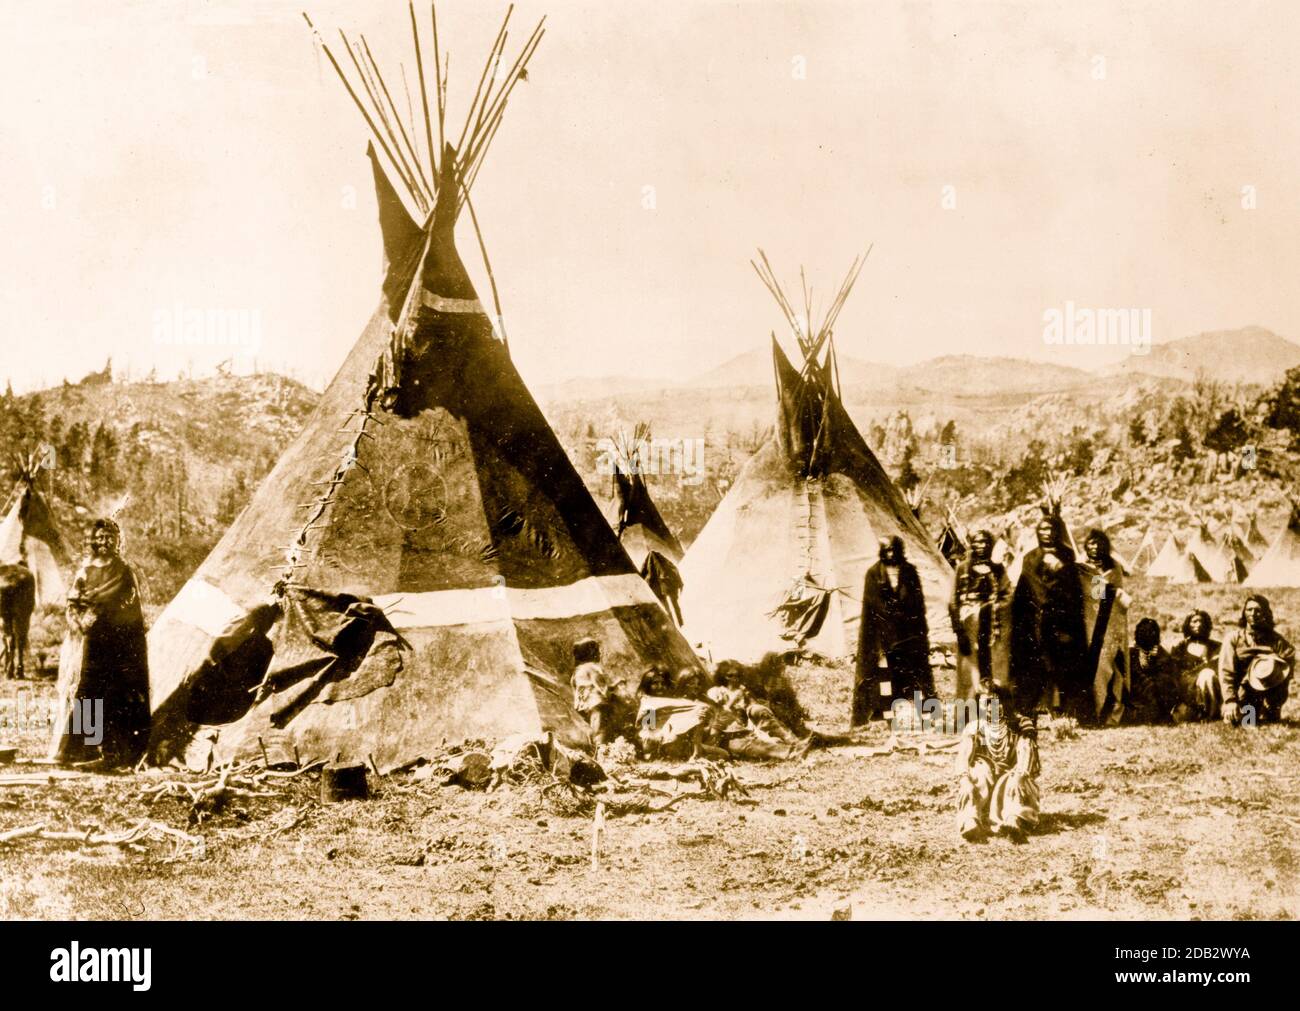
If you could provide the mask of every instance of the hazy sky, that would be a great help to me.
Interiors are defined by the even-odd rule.
[[[780,318],[746,262],[760,244],[789,280],[803,261],[817,290],[828,293],[857,250],[875,248],[836,331],[842,354],[900,364],[948,353],[1004,354],[1095,367],[1123,351],[1044,346],[1043,310],[1060,305],[1151,308],[1155,340],[1254,323],[1300,338],[1300,139],[1300,6],[1292,3],[893,3],[525,0],[515,11],[512,51],[543,12],[549,29],[474,190],[517,362],[531,383],[609,374],[691,375],[763,343]],[[381,259],[362,124],[301,20],[299,2],[5,3],[0,10],[0,307],[0,374],[21,389],[99,367],[108,354],[135,373],[209,369],[232,349],[175,347],[159,331],[176,309],[246,310],[259,329],[258,361],[318,382],[332,374],[375,306]],[[393,88],[400,89],[399,60],[414,72],[405,2],[309,3],[318,27],[364,30]],[[504,5],[459,0],[439,4],[443,47],[451,50],[451,115],[462,113]],[[459,246],[472,273],[483,274],[466,221]],[[1254,187],[1255,210],[1242,207],[1245,186]]]

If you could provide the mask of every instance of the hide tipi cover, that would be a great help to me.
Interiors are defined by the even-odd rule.
[[[641,579],[519,376],[460,259],[453,234],[486,146],[542,32],[538,26],[509,73],[485,74],[458,145],[432,143],[444,130],[443,87],[420,79],[422,97],[437,110],[422,153],[380,99],[361,107],[402,193],[371,148],[387,265],[380,304],[313,415],[218,544],[149,633],[154,760],[181,759],[193,766],[271,751],[304,763],[318,759],[371,760],[383,770],[435,752],[444,741],[550,730],[569,744],[587,743],[586,727],[571,707],[572,646],[585,636],[600,642],[607,673],[634,686],[651,664],[694,667],[695,658]],[[503,68],[504,25],[487,63]]]

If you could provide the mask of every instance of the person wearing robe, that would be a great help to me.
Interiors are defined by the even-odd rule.
[[[905,557],[902,539],[897,536],[880,541],[879,561],[869,568],[865,576],[856,673],[852,709],[851,725],[857,727],[869,722],[873,715],[884,715],[890,711],[896,698],[910,699],[917,690],[927,699],[934,696],[933,676],[930,669],[928,629],[923,592],[918,571]]]
[[[1123,588],[1124,569],[1114,560],[1110,539],[1102,529],[1091,529],[1085,539],[1086,562],[1080,566],[1095,615],[1089,634],[1088,651],[1088,668],[1092,675],[1094,717],[1107,724],[1116,725],[1123,721],[1126,702],[1130,689],[1130,672],[1125,655],[1128,648],[1127,613],[1130,598]],[[1089,603],[1085,602],[1085,617]]]
[[[1223,721],[1232,724],[1255,725],[1277,721],[1288,696],[1295,655],[1294,647],[1276,631],[1271,605],[1263,595],[1251,594],[1245,601],[1239,621],[1239,628],[1231,630],[1224,638],[1219,657],[1219,673],[1222,702],[1220,713]]]
[[[1181,697],[1174,714],[1175,723],[1219,720],[1222,700],[1218,674],[1218,661],[1221,648],[1221,642],[1212,637],[1213,626],[1210,614],[1202,609],[1189,612],[1182,625],[1182,638],[1170,651],[1171,661],[1180,679]]]
[[[1130,690],[1124,712],[1124,722],[1160,724],[1172,722],[1175,711],[1182,700],[1182,686],[1176,665],[1161,643],[1161,629],[1154,619],[1144,618],[1137,623],[1134,634],[1134,645],[1130,650],[1128,667]]]
[[[614,722],[618,707],[618,699],[615,691],[616,685],[603,670],[599,643],[589,638],[583,638],[574,643],[573,652],[575,667],[571,682],[574,695],[574,709],[587,721],[593,746],[609,742],[613,737],[616,729]]]
[[[949,613],[957,644],[957,699],[973,699],[980,682],[1008,685],[1009,643],[1009,609],[1011,589],[1004,566],[990,559],[994,543],[989,531],[979,530],[970,539],[970,550],[957,565]]]
[[[1003,833],[1019,839],[1038,825],[1040,808],[1039,776],[1041,771],[1034,716],[1015,713],[1012,691],[983,680],[979,685],[977,697],[977,719],[964,727],[958,745],[955,763],[958,780],[957,820],[959,836],[973,842],[990,833]]]
[[[687,686],[679,675],[676,685],[662,668],[652,668],[643,678],[640,685],[636,721],[636,734],[643,757],[652,760],[662,758],[688,760],[702,757],[725,758],[728,752],[717,746],[718,733],[725,727],[716,708],[708,702],[691,697],[681,690]]]
[[[140,596],[134,572],[120,556],[120,527],[111,519],[99,519],[92,525],[89,555],[75,577],[67,596],[67,631],[61,655],[58,685],[59,713],[50,757],[64,764],[100,758],[109,768],[134,765],[147,748],[150,725],[149,692],[146,637]],[[102,739],[97,743],[89,737],[87,714],[99,706]]]
[[[680,627],[683,623],[683,617],[680,605],[680,596],[684,586],[679,570],[670,559],[656,551],[648,551],[641,569],[640,574],[676,625]]]
[[[1067,545],[1063,525],[1058,516],[1045,515],[1036,526],[1037,546],[1026,553],[1012,600],[1010,674],[1016,710],[1032,714],[1045,702],[1049,708],[1066,712],[1083,722],[1091,722],[1094,710],[1092,686],[1088,671],[1082,582],[1073,551]]]

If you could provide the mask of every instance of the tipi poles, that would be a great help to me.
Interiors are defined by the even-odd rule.
[[[365,120],[380,148],[400,175],[401,171],[397,160],[364,104],[360,99],[328,46],[304,11],[303,16],[317,41],[325,53],[340,80]]]
[[[418,74],[431,176],[435,181],[439,176],[437,158],[438,154],[433,147],[431,122],[430,118],[426,82],[423,66],[421,47],[413,0],[409,0],[408,6]],[[434,55],[435,67],[439,58],[436,49],[436,19],[435,22],[435,50]]]
[[[376,87],[371,81],[343,31],[339,30],[339,35],[358,75],[371,100],[373,108],[395,149],[399,160],[396,166],[410,194],[422,211],[427,211],[428,207],[422,191],[418,185],[403,154],[380,98]]]

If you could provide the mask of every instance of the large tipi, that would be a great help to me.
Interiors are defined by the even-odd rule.
[[[772,343],[777,395],[776,429],[751,458],[688,551],[682,563],[684,630],[691,641],[701,643],[715,660],[732,659],[750,663],[766,653],[804,649],[837,658],[857,650],[862,588],[867,569],[877,561],[879,539],[899,535],[923,582],[932,638],[951,640],[947,611],[953,571],[865,442],[840,400],[832,335],[834,321],[862,265],[856,261],[818,329],[802,324],[811,314],[795,314],[761,253],[755,268],[774,295],[799,343],[803,367],[795,369],[773,334]]]
[[[1249,573],[1243,584],[1249,587],[1287,587],[1300,586],[1300,510],[1293,503],[1287,523]]]
[[[570,705],[574,642],[588,636],[600,642],[606,673],[633,684],[652,663],[692,668],[697,660],[639,576],[517,372],[457,253],[454,231],[486,149],[543,31],[538,25],[507,72],[504,25],[498,34],[458,142],[443,141],[447,108],[435,19],[432,74],[424,74],[419,31],[411,11],[422,102],[427,110],[424,143],[405,132],[384,88],[364,103],[325,43],[316,37],[366,118],[397,185],[371,147],[386,265],[380,305],[310,419],[223,538],[159,618],[149,637],[155,760],[181,759],[193,766],[253,755],[369,761],[385,771],[435,751],[443,741],[549,730],[570,744],[586,744],[588,731]],[[383,83],[366,47],[353,47],[344,39],[361,80]]]
[[[70,559],[48,504],[36,486],[36,469],[34,464],[21,467],[10,505],[0,523],[0,564],[24,564],[35,576],[36,601],[38,606],[62,606],[66,596],[66,586],[62,571]]]

